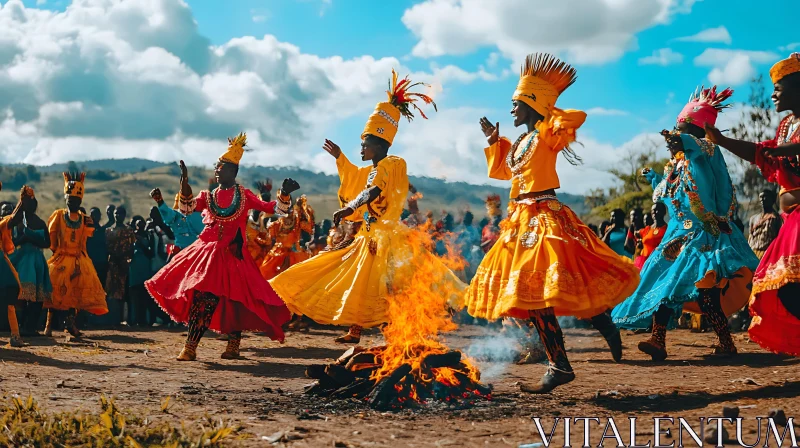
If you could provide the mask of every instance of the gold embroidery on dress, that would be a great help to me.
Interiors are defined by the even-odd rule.
[[[765,274],[762,279],[754,279],[752,293],[754,295],[765,291],[778,289],[790,282],[800,282],[800,255],[790,255],[779,258],[778,261],[767,267]]]

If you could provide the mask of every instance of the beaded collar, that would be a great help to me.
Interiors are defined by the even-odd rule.
[[[538,140],[538,130],[535,130],[531,133],[524,133],[520,135],[513,145],[507,156],[507,164],[512,171],[516,168],[523,166],[530,160],[532,153],[530,149]],[[521,141],[528,135],[531,135],[526,145],[523,149],[519,156],[515,158],[514,155]]]
[[[68,228],[75,230],[81,229],[83,222],[82,217],[79,212],[79,216],[77,220],[71,220],[69,216],[71,214],[67,208],[63,214],[65,222]]]
[[[236,183],[234,191],[234,195],[230,205],[224,208],[219,206],[216,197],[221,188],[218,187],[209,193],[209,210],[214,219],[219,221],[226,222],[232,221],[238,219],[245,210],[245,205],[243,187]]]

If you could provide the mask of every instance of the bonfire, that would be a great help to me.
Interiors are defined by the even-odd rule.
[[[367,348],[355,347],[348,350],[335,362],[325,365],[311,365],[306,372],[308,377],[317,380],[306,388],[306,394],[343,399],[358,399],[367,401],[372,408],[380,410],[399,409],[422,405],[432,400],[468,406],[478,400],[491,399],[491,386],[480,384],[480,371],[459,351],[450,349],[440,340],[440,334],[455,330],[457,326],[452,320],[449,310],[460,308],[463,292],[459,290],[454,275],[441,269],[437,259],[455,271],[463,268],[463,261],[451,244],[447,244],[448,255],[437,258],[431,251],[433,244],[426,229],[409,230],[403,239],[408,247],[408,258],[392,261],[394,279],[407,275],[402,283],[410,286],[398,291],[393,291],[388,297],[390,322],[381,329],[385,339],[385,345]],[[446,235],[441,235],[444,241],[452,240]],[[412,267],[409,260],[414,260]]]

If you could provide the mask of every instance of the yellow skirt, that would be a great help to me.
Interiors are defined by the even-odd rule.
[[[53,286],[52,301],[43,305],[47,308],[62,310],[72,309],[83,310],[96,315],[106,314],[108,310],[106,302],[106,294],[99,279],[90,258],[84,254],[76,255],[68,255],[61,254],[52,256],[48,262],[51,280]]]
[[[322,252],[315,256],[291,267],[270,281],[273,288],[293,313],[304,315],[321,324],[375,326],[389,321],[387,296],[391,293],[412,286],[410,282],[415,267],[427,262],[433,274],[430,285],[413,285],[414,288],[446,289],[436,284],[447,281],[447,291],[459,291],[458,295],[451,297],[450,305],[454,307],[462,306],[461,300],[466,287],[440,259],[422,247],[425,237],[419,231],[413,230],[398,222],[372,223],[369,231],[363,224],[350,245],[342,249]]]
[[[530,310],[552,307],[557,315],[589,318],[604,312],[623,301],[635,291],[639,281],[639,272],[629,258],[620,256],[598,238],[567,206],[556,200],[531,201],[511,202],[509,206],[509,217],[501,224],[502,230],[498,241],[485,256],[467,292],[465,302],[471,316],[493,320],[504,316],[527,318]]]

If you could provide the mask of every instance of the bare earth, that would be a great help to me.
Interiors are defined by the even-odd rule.
[[[45,411],[96,410],[101,393],[114,397],[122,410],[148,416],[151,421],[198,422],[206,415],[244,426],[241,440],[231,440],[230,446],[266,446],[277,438],[276,446],[390,446],[513,446],[541,442],[532,417],[542,417],[545,430],[549,431],[555,417],[601,417],[601,426],[592,426],[591,443],[597,447],[608,417],[615,417],[624,441],[628,441],[628,416],[641,416],[638,442],[644,444],[653,437],[652,417],[672,416],[690,418],[722,416],[722,406],[738,406],[746,420],[746,442],[755,443],[755,418],[781,407],[789,417],[800,416],[800,360],[766,353],[740,333],[735,335],[740,354],[737,358],[725,360],[704,358],[714,340],[713,334],[675,331],[668,334],[670,359],[655,365],[635,349],[636,343],[647,336],[624,333],[625,361],[614,365],[602,339],[593,330],[566,330],[567,347],[578,379],[547,396],[520,394],[515,384],[520,381],[537,381],[545,369],[545,365],[482,365],[485,373],[483,381],[494,385],[493,400],[461,411],[436,404],[414,411],[379,413],[358,402],[334,401],[303,396],[303,387],[311,381],[303,376],[307,365],[336,359],[346,348],[331,341],[341,330],[327,327],[306,333],[290,333],[283,346],[255,334],[242,341],[245,360],[229,361],[219,359],[226,343],[209,334],[200,345],[198,362],[182,363],[174,360],[186,333],[156,329],[148,330],[88,331],[82,342],[67,342],[60,333],[57,338],[31,337],[24,349],[0,348],[0,390],[6,399],[12,395],[35,396]],[[486,328],[467,326],[448,336],[448,346],[464,349],[484,336]],[[582,445],[583,425],[573,425],[572,445]],[[371,331],[361,342],[366,346],[382,342],[378,331]],[[173,404],[166,413],[161,411],[161,402],[169,395]],[[559,427],[556,439],[563,439],[563,426]],[[613,438],[605,446],[616,446]],[[735,438],[732,424],[728,429]]]

